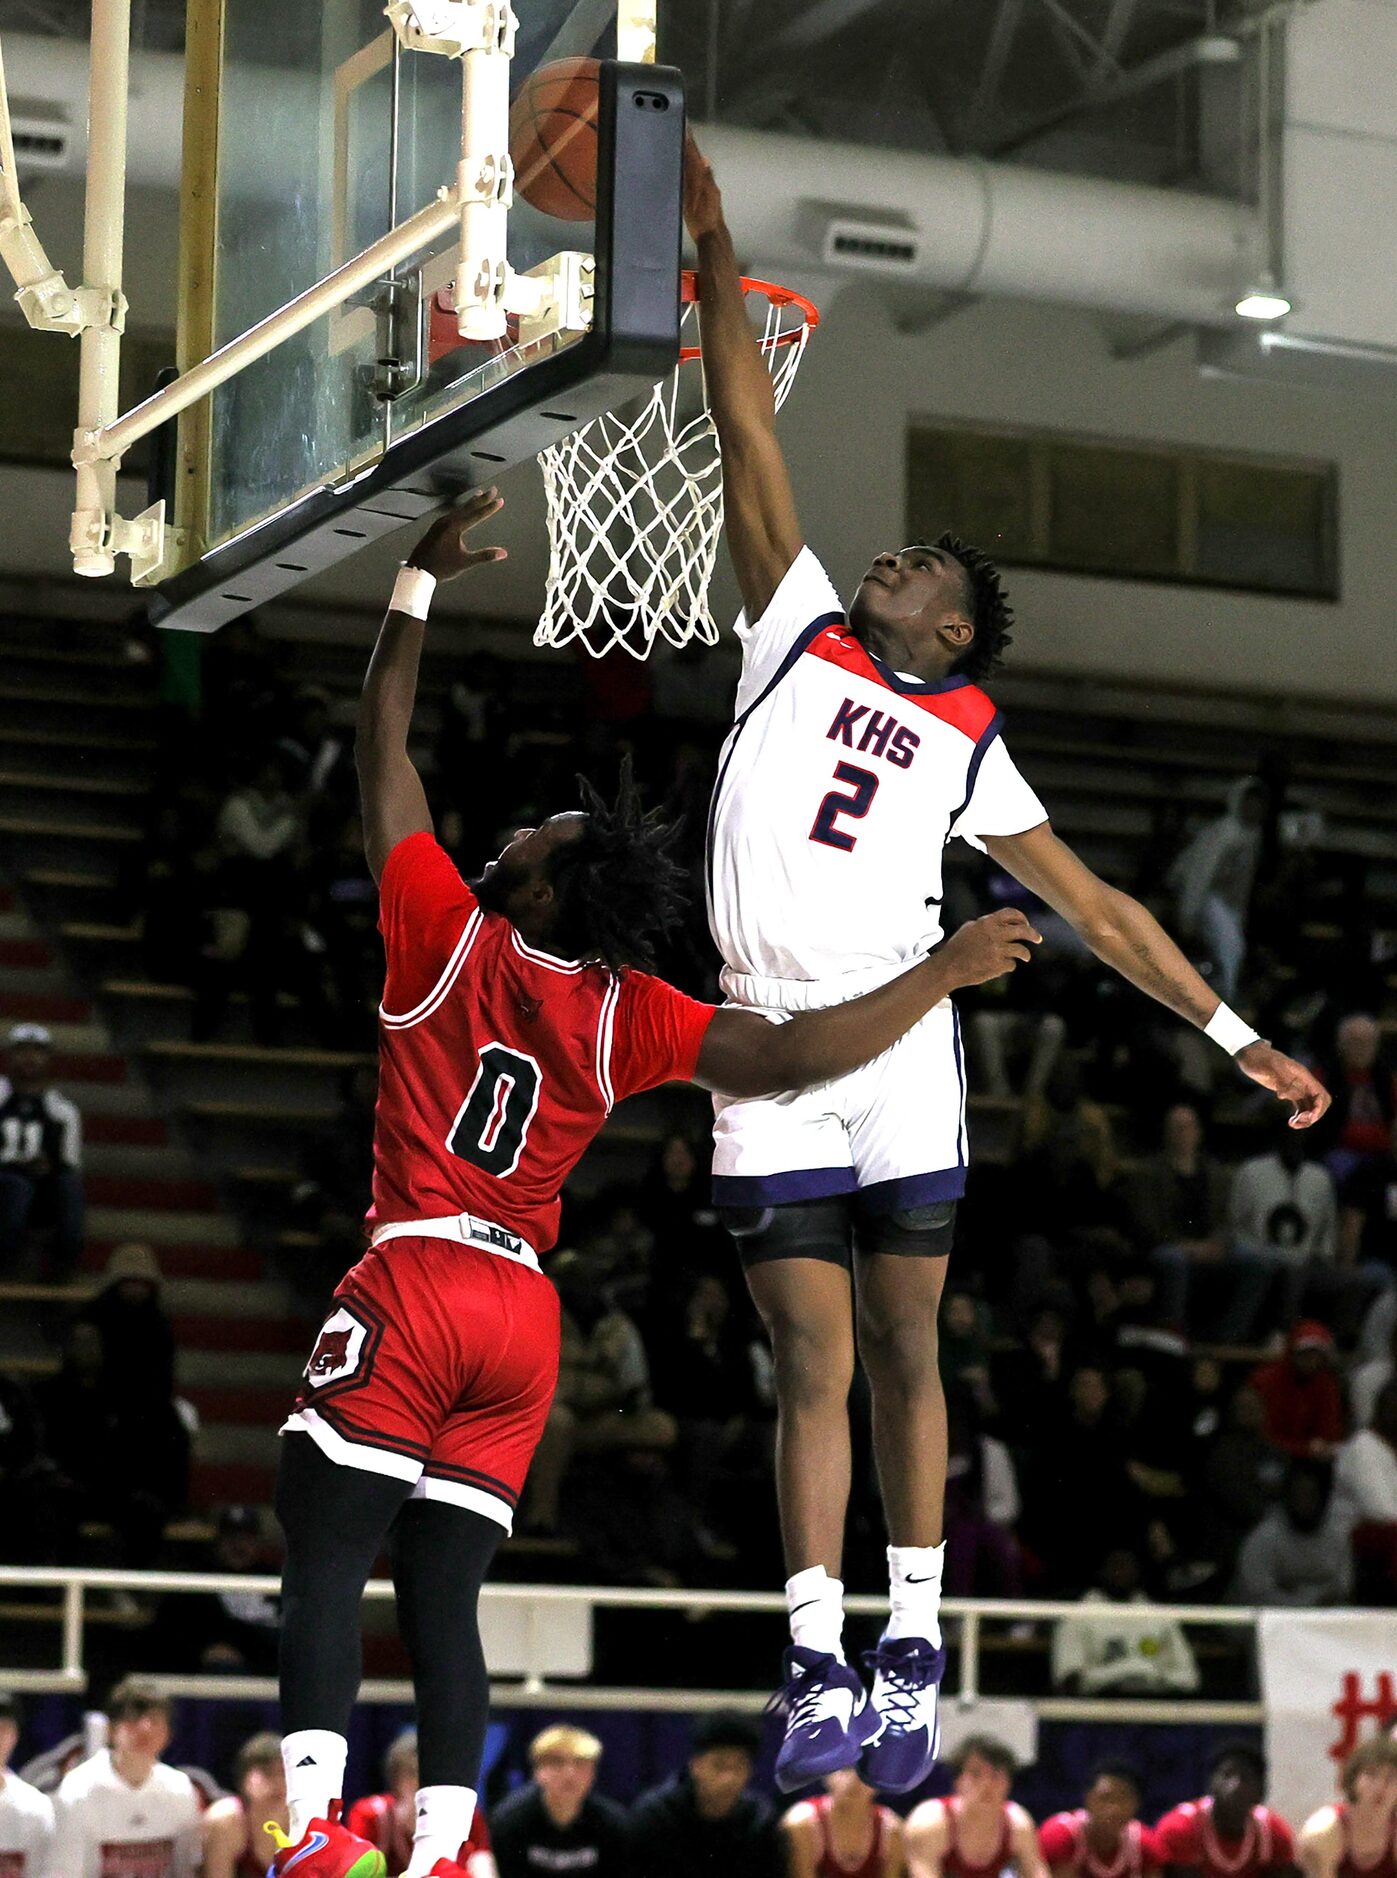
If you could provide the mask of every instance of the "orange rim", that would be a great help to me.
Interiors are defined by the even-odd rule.
[[[778,284],[750,277],[741,277],[741,284],[745,296],[758,295],[764,297],[771,306],[780,308],[795,307],[803,316],[801,323],[777,334],[763,346],[763,351],[772,351],[795,344],[802,336],[818,327],[820,320],[819,310],[806,296]],[[695,270],[685,269],[681,275],[681,306],[698,305],[700,297],[698,276]],[[701,357],[701,347],[684,345],[679,352],[680,363],[697,362]]]

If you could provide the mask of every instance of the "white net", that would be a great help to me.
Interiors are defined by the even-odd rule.
[[[718,636],[707,598],[724,517],[719,446],[696,357],[699,308],[693,300],[684,307],[682,362],[632,413],[610,411],[539,455],[545,486],[550,555],[544,611],[535,633],[535,644],[559,647],[576,643],[598,658],[618,645],[642,660],[660,638],[677,648],[693,640],[712,645]],[[747,282],[748,302],[764,309],[760,346],[771,370],[778,411],[791,388],[816,316],[805,300],[761,283]]]

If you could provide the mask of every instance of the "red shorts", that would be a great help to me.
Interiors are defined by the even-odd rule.
[[[296,1408],[280,1432],[307,1431],[330,1460],[413,1482],[414,1496],[449,1501],[512,1528],[513,1513],[552,1402],[559,1361],[559,1302],[553,1285],[531,1264],[457,1240],[404,1235],[371,1249],[341,1283],[305,1371]]]

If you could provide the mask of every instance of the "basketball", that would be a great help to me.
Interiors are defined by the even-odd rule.
[[[547,63],[529,77],[512,104],[510,115],[510,152],[514,167],[516,190],[531,206],[555,218],[571,221],[590,221],[595,214],[597,161],[598,61],[588,57],[573,57]]]

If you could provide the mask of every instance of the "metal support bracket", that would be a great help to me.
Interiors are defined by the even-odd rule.
[[[595,264],[593,255],[579,251],[563,251],[525,273],[508,272],[504,293],[505,311],[519,316],[519,344],[525,345],[558,332],[585,332],[592,327],[594,316]]]
[[[166,505],[162,498],[130,520],[115,514],[105,514],[99,509],[79,509],[73,513],[69,543],[76,560],[105,563],[108,570],[117,555],[126,555],[130,559],[132,584],[152,584],[174,569],[176,550],[184,533],[166,525]]]
[[[384,10],[403,48],[457,59],[472,51],[501,53],[512,58],[518,21],[508,0],[393,0]]]

